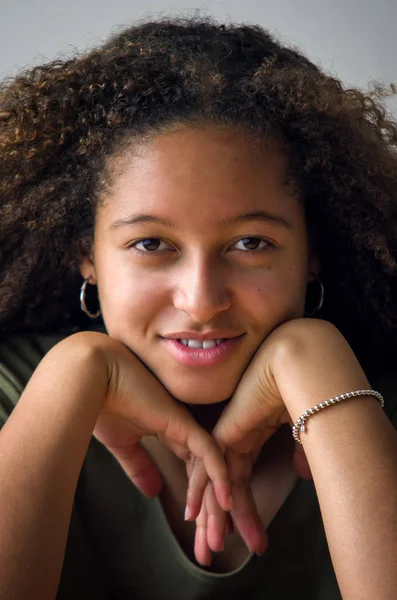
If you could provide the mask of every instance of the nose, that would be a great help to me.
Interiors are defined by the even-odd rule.
[[[220,312],[228,310],[231,304],[231,294],[227,284],[227,276],[223,269],[202,259],[197,259],[193,261],[187,261],[182,270],[178,275],[174,291],[173,303],[176,308],[185,312],[194,320],[199,323],[205,323],[209,322]]]

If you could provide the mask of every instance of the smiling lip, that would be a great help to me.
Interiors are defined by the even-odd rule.
[[[178,337],[168,336],[161,338],[171,355],[180,363],[186,366],[194,366],[198,367],[215,365],[228,357],[235,347],[239,345],[244,334],[230,337],[224,336],[225,332],[215,331],[208,334],[195,334],[186,331],[177,333]],[[192,348],[184,345],[179,341],[181,339],[194,339],[202,341],[210,339],[222,339],[223,341],[218,345],[211,348],[203,349]]]
[[[234,339],[242,336],[234,331],[226,330],[220,330],[214,330],[208,331],[204,333],[199,333],[192,331],[186,330],[163,335],[163,338],[176,340],[177,339],[193,339],[201,341],[209,340],[214,339],[224,339],[222,338]]]

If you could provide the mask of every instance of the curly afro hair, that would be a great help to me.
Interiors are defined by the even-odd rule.
[[[370,365],[393,356],[397,340],[396,301],[397,249],[397,124],[389,117],[378,88],[368,93],[345,88],[339,80],[326,74],[296,50],[283,46],[260,26],[220,25],[210,18],[170,19],[142,23],[122,31],[98,48],[67,61],[58,60],[29,70],[0,86],[0,209],[0,329],[4,334],[13,331],[77,330],[88,325],[79,308],[78,293],[82,280],[78,270],[81,257],[89,254],[93,238],[95,213],[107,161],[124,144],[145,135],[161,131],[175,124],[220,124],[244,129],[269,140],[277,140],[288,159],[290,172],[306,208],[309,229],[318,249],[326,294],[321,316],[333,322],[344,334],[360,358]]]

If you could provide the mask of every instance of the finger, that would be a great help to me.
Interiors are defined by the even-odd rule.
[[[215,552],[221,552],[224,548],[224,541],[226,530],[226,518],[227,514],[219,505],[216,498],[212,484],[210,482],[206,488],[203,500],[207,513],[207,541],[210,549]]]
[[[205,463],[197,458],[194,458],[191,462],[189,468],[189,475],[187,495],[187,508],[188,520],[194,520],[200,512],[204,492],[209,480],[205,467]],[[220,487],[216,482],[212,482],[215,495],[219,505],[224,511],[229,511],[232,507],[232,496],[230,480],[228,480],[226,486]]]
[[[225,510],[229,510],[231,499],[231,487],[228,472],[224,458],[220,448],[216,440],[198,425],[194,418],[189,415],[184,417],[189,420],[188,427],[181,433],[181,423],[174,423],[170,421],[164,433],[165,436],[177,441],[179,443],[185,444],[191,454],[196,457],[192,475],[195,475],[196,465],[196,460],[199,470],[197,478],[195,478],[193,487],[189,485],[187,500],[187,513],[193,515],[197,515],[200,508],[206,484],[209,477],[212,481],[217,499],[221,507]]]
[[[186,461],[185,465],[187,477],[189,480],[190,478],[193,470],[194,458],[195,457],[191,457]]]
[[[233,509],[231,513],[234,525],[246,544],[249,550],[258,554],[262,554],[266,549],[268,544],[267,537],[262,521],[257,511],[257,509],[250,485],[252,465],[248,456],[242,455],[229,451],[227,454],[227,461],[229,468],[231,477],[233,494]]]
[[[267,535],[261,519],[257,512],[254,499],[250,487],[236,487],[236,492],[234,496],[235,509],[231,512],[235,528],[239,533],[250,551],[261,555],[266,551],[268,544]]]
[[[210,566],[211,562],[211,551],[208,545],[207,536],[207,513],[204,501],[202,507],[196,520],[196,528],[194,546],[194,552],[197,562],[203,566]]]
[[[203,463],[194,458],[189,462],[188,473],[188,485],[186,505],[187,505],[188,520],[195,520],[200,512],[205,491],[209,479],[205,469]]]
[[[187,464],[192,458],[190,452],[186,446],[168,438],[161,434],[157,434],[157,438],[166,446],[177,456],[181,459]]]

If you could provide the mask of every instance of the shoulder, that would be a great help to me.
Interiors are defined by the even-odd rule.
[[[15,334],[0,339],[0,426],[4,423],[12,411],[36,367],[47,352],[62,339],[68,334]]]

